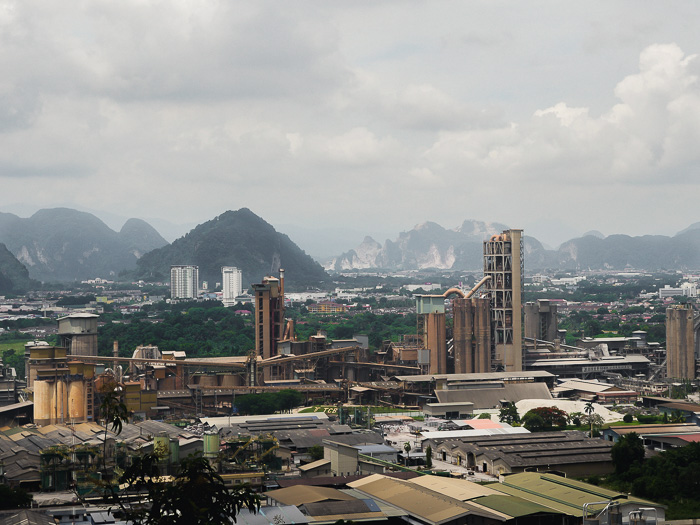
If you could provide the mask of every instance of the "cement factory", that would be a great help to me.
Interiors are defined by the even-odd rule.
[[[497,481],[502,474],[531,475],[553,471],[573,476],[611,472],[610,448],[616,435],[601,441],[579,431],[530,434],[526,428],[492,420],[479,424],[478,414],[533,400],[541,407],[585,401],[631,407],[641,399],[660,405],[660,410],[682,410],[695,417],[694,407],[653,396],[668,395],[670,384],[696,379],[699,320],[689,305],[667,308],[667,350],[646,341],[646,332],[635,332],[632,337],[584,338],[569,346],[558,325],[556,304],[545,299],[523,304],[524,268],[522,230],[507,230],[483,242],[483,277],[469,290],[454,286],[441,294],[415,295],[417,331],[370,351],[368,335],[358,334],[351,339],[331,340],[322,331],[303,341],[297,339],[294,321],[285,317],[285,270],[253,285],[255,348],[243,356],[188,358],[184,352],[168,351],[149,345],[137,346],[128,358],[120,356],[116,340],[110,356],[98,355],[98,316],[84,312],[58,318],[58,347],[37,341],[25,345],[26,386],[0,364],[0,481],[47,492],[71,489],[86,497],[130,463],[133,456],[157,449],[165,452],[159,468],[164,476],[175,470],[180,457],[200,450],[230,487],[246,483],[262,490],[312,482],[295,478],[328,479],[330,486],[367,475],[388,475],[396,471],[403,442],[410,446],[402,461],[407,469],[425,460],[427,446],[436,451],[436,460],[463,477],[479,474],[481,481]],[[238,416],[236,395],[296,390],[314,413]],[[118,389],[132,420],[117,435],[103,425],[99,409],[104,391]],[[671,441],[681,435],[700,436],[695,420],[666,429]],[[655,425],[648,438],[654,448],[672,443],[658,433],[665,425]],[[17,403],[18,389],[29,395],[29,400]],[[321,447],[323,459],[313,459],[312,448]],[[372,413],[372,408],[386,409],[392,414]],[[509,521],[500,514],[492,523]],[[418,517],[421,509],[407,512]],[[409,440],[415,445],[412,457]]]
[[[367,336],[357,335],[352,339],[331,341],[321,332],[302,342],[296,339],[294,321],[285,319],[284,270],[253,285],[255,348],[246,356],[189,359],[183,352],[160,351],[156,346],[139,346],[130,358],[119,357],[116,341],[113,356],[97,356],[97,315],[77,313],[57,320],[60,346],[26,345],[27,390],[33,399],[32,421],[39,425],[96,420],[100,386],[109,381],[123,385],[128,409],[138,417],[161,419],[186,415],[224,416],[235,411],[235,395],[293,388],[303,394],[308,404],[367,403],[403,408],[423,408],[428,404],[440,406],[441,390],[469,383],[470,388],[545,381],[553,388],[555,378],[602,379],[629,390],[649,394],[668,389],[664,379],[695,379],[699,323],[690,307],[670,307],[667,314],[668,352],[646,342],[644,332],[631,337],[581,339],[576,346],[566,345],[557,325],[557,306],[544,299],[522,305],[524,272],[522,230],[508,230],[483,242],[483,278],[470,290],[451,288],[441,295],[416,295],[417,331],[398,342],[386,341],[380,350],[370,353]],[[460,394],[450,394],[452,402],[470,403],[469,394],[464,388]]]

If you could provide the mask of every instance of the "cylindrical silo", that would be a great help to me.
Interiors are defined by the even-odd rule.
[[[38,380],[34,382],[34,423],[40,426],[50,424],[51,414],[52,389],[50,382]]]
[[[83,381],[73,381],[69,383],[68,390],[68,415],[69,419],[79,421],[85,421],[86,417],[85,410],[86,412],[85,385]]]

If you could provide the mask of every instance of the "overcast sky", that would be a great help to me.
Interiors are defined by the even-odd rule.
[[[700,87],[697,80],[700,69],[700,2],[617,1],[583,2],[549,1],[345,1],[64,1],[0,1],[0,209],[26,216],[37,209],[61,206],[92,210],[112,219],[111,227],[128,217],[159,218],[178,224],[204,222],[227,210],[248,207],[281,230],[339,228],[384,239],[430,219],[450,229],[469,219],[506,223],[551,244],[592,229],[610,233],[671,235],[700,219]],[[347,233],[348,250],[356,238]]]

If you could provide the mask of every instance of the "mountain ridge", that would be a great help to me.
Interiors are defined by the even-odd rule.
[[[146,253],[137,263],[137,276],[141,278],[168,280],[170,265],[191,264],[199,266],[200,280],[215,283],[221,281],[221,266],[236,266],[242,270],[244,286],[260,281],[266,275],[276,274],[281,267],[285,269],[287,282],[293,285],[317,284],[329,279],[323,268],[284,234],[276,231],[272,226],[246,207],[235,211],[227,211],[211,220],[201,224],[169,245]]]

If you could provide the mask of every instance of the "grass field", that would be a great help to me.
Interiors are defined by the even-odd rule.
[[[0,357],[3,352],[10,349],[14,349],[16,353],[24,353],[24,346],[27,341],[31,340],[31,337],[26,339],[15,339],[7,341],[0,341]]]

